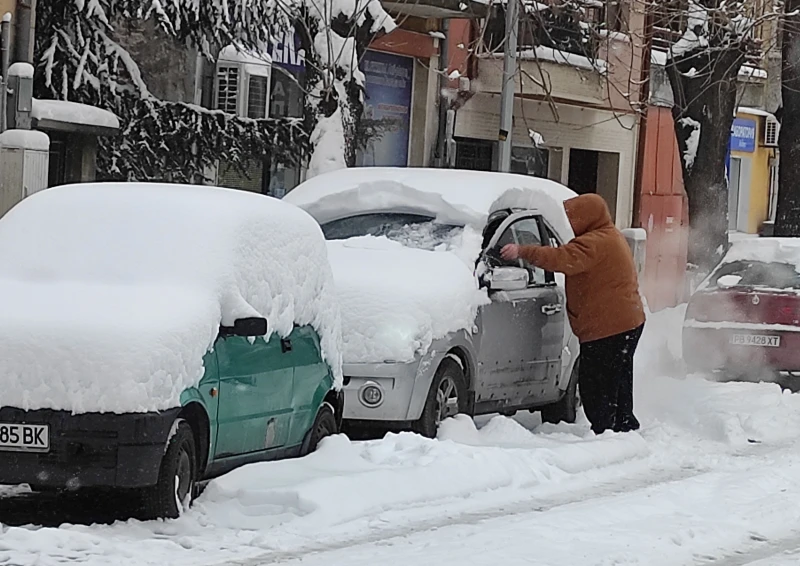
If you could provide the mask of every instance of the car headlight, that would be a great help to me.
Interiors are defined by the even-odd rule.
[[[382,388],[374,382],[367,382],[359,389],[359,396],[361,403],[370,408],[375,408],[382,404],[384,398],[384,394]]]

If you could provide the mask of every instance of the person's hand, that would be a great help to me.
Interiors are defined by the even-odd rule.
[[[520,246],[516,244],[507,244],[502,248],[501,252],[501,256],[504,260],[509,261],[514,261],[519,259]]]

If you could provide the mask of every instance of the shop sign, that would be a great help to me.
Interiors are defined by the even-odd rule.
[[[733,123],[731,133],[731,145],[730,147],[732,151],[747,152],[754,152],[756,144],[756,122],[750,119],[736,118]]]

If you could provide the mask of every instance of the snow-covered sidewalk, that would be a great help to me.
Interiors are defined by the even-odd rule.
[[[410,434],[390,435],[380,441],[352,442],[341,436],[326,440],[318,452],[304,459],[247,466],[213,482],[184,518],[165,522],[122,522],[106,526],[0,527],[0,564],[48,565],[74,561],[91,564],[262,564],[303,559],[303,564],[478,564],[609,565],[613,564],[672,565],[711,561],[779,539],[793,540],[800,512],[800,458],[800,396],[784,393],[775,384],[715,383],[696,377],[683,378],[679,370],[681,309],[654,314],[649,320],[636,362],[636,411],[644,426],[637,434],[592,436],[584,419],[573,425],[540,425],[537,415],[472,420],[462,417],[446,422],[437,441]]]

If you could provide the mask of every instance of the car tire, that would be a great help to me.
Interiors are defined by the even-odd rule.
[[[580,399],[578,389],[579,361],[575,361],[569,383],[564,395],[558,402],[545,406],[540,409],[542,420],[545,423],[557,424],[560,422],[565,422],[571,424],[575,422],[577,418],[577,412],[580,405]]]
[[[192,429],[186,421],[179,419],[176,424],[175,433],[167,440],[167,447],[161,463],[157,485],[143,489],[142,497],[142,513],[146,519],[167,518],[178,518],[183,510],[185,502],[190,501],[196,492],[195,487],[197,476],[196,444]]]
[[[315,451],[322,440],[327,437],[338,433],[338,428],[334,410],[330,403],[324,402],[317,414],[311,429],[307,435],[302,451],[302,455],[307,455]]]
[[[444,419],[466,411],[467,403],[467,388],[464,372],[460,365],[451,359],[445,359],[439,366],[432,382],[421,417],[412,425],[414,431],[428,438],[435,438],[440,424]]]

